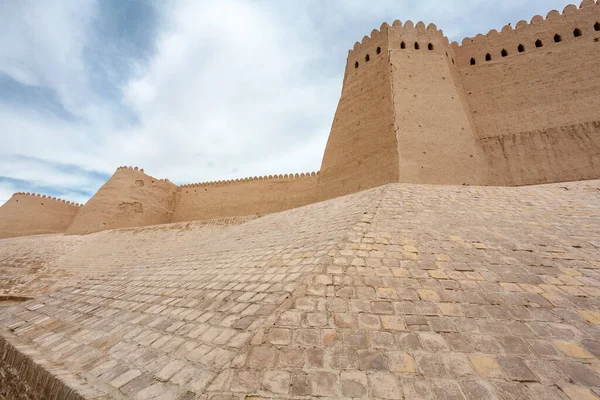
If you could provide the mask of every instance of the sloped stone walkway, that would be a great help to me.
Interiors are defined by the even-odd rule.
[[[600,393],[600,181],[513,188],[435,186],[394,184],[272,215],[202,237],[173,252],[108,270],[10,308],[0,308],[0,331],[3,339],[46,367],[52,365],[83,398],[198,399],[292,398],[459,399],[595,399]],[[11,363],[0,351],[0,374]]]

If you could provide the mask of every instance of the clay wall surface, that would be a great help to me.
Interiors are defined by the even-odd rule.
[[[35,235],[49,233],[64,233],[75,217],[81,209],[81,205],[50,197],[26,193],[15,193],[5,204],[0,207],[0,238]]]
[[[585,0],[580,9],[573,5],[566,7],[562,14],[552,10],[544,20],[541,16],[534,17],[528,25],[525,21],[518,22],[515,29],[507,25],[501,32],[492,31],[488,34],[465,39],[462,46],[453,45],[459,71],[459,82],[464,88],[476,131],[488,161],[490,175],[487,183],[495,185],[519,185],[593,178],[600,177],[600,80],[598,76],[600,59],[600,14],[600,5]],[[471,65],[472,57],[476,65]]]
[[[317,190],[317,200],[327,199],[398,181],[398,160],[396,136],[394,130],[393,106],[390,73],[390,68],[387,38],[387,24],[383,24],[380,32],[376,30],[372,32],[371,37],[365,37],[361,43],[357,43],[348,57],[342,93],[335,115],[323,158]]]
[[[159,224],[170,222],[174,212],[177,186],[167,180],[159,180],[147,175],[136,168],[120,167],[113,175],[85,205],[75,219],[65,234],[86,234],[103,230]]]
[[[282,175],[231,181],[215,182],[181,186],[177,197],[177,203],[172,222],[189,221],[277,212],[310,204],[315,202],[318,175],[314,172],[311,174]]]
[[[431,23],[427,28],[421,21],[415,26],[410,20],[403,26],[397,20],[389,30],[389,41],[395,125],[398,144],[397,148],[399,160],[399,182],[413,183],[478,184],[482,182],[482,160],[480,148],[477,146],[462,93],[455,83],[456,70],[447,40],[436,26]]]

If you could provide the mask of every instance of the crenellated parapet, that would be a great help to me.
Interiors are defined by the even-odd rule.
[[[73,202],[55,197],[27,192],[17,192],[12,195],[15,196],[24,196],[37,197],[41,199],[45,199],[77,207],[81,207],[84,205],[82,204]]]
[[[175,212],[172,222],[178,222],[238,216],[272,213],[302,206],[315,202],[317,181],[319,177],[319,172],[271,175],[238,179],[186,184],[179,187]]]
[[[137,166],[131,167],[133,166],[121,166],[117,168],[117,171],[121,171],[138,172],[149,178],[151,178],[153,183],[156,182],[162,182],[169,183],[174,185],[172,182],[165,178],[163,179],[159,179],[149,175],[144,172],[144,169],[138,168]]]
[[[457,63],[460,68],[478,66],[501,60],[506,57],[514,56],[535,51],[541,51],[558,46],[564,45],[575,40],[584,40],[589,39],[598,41],[600,33],[600,4],[591,0],[583,0],[579,7],[571,4],[565,7],[561,13],[556,10],[549,11],[545,18],[539,15],[532,17],[530,21],[521,20],[514,27],[510,24],[506,25],[499,31],[492,29],[486,34],[479,34],[474,37],[463,38],[461,45],[454,41],[451,45],[457,55]]]
[[[461,67],[468,65],[479,65],[513,55],[572,40],[578,38],[593,35],[595,40],[600,29],[600,17],[598,17],[600,3],[593,0],[583,0],[579,7],[572,4],[565,7],[562,12],[555,10],[550,11],[545,18],[539,15],[534,16],[529,22],[521,20],[514,27],[509,23],[499,31],[492,29],[486,34],[481,34],[463,39],[461,44],[454,42],[450,44],[447,37],[432,23],[427,25],[423,22],[414,23],[410,20],[404,23],[396,19],[391,25],[385,22],[378,29],[374,29],[371,34],[356,42],[348,52],[347,74],[362,67],[368,67],[369,63],[386,54],[388,50],[405,49],[432,51],[444,50],[454,65]],[[455,61],[453,52],[457,54]]]
[[[381,57],[386,58],[389,51],[396,50],[421,50],[425,52],[429,52],[433,55],[443,51],[448,55],[446,50],[449,46],[449,42],[448,38],[444,36],[443,31],[438,29],[434,23],[426,24],[420,21],[415,24],[410,20],[404,23],[396,19],[391,25],[385,22],[381,25],[379,30],[374,29],[369,36],[364,36],[361,42],[356,42],[353,48],[348,51],[347,74],[354,70],[358,73],[361,67],[369,67],[371,62],[376,60]]]
[[[203,182],[197,183],[193,183],[181,185],[178,187],[183,188],[205,186],[210,186],[225,185],[248,182],[256,181],[279,180],[299,179],[304,178],[314,177],[318,176],[319,172],[287,174],[285,174],[262,176],[248,177],[239,179],[225,180]]]
[[[17,192],[0,207],[0,239],[3,238],[34,235],[41,234],[64,233],[77,215],[82,209],[82,205],[77,203],[50,196],[26,192]]]

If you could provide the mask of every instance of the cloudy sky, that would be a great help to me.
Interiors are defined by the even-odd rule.
[[[562,10],[569,2],[560,0],[284,0],[2,0],[0,6],[0,205],[16,190],[42,193],[84,203],[121,164],[138,166],[157,178],[167,178],[178,184],[279,173],[318,171],[340,92],[347,51],[358,40],[385,21],[391,24],[394,19],[433,22],[453,41],[487,31],[555,9]]]

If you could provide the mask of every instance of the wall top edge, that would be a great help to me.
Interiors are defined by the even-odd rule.
[[[395,20],[391,26],[386,22],[382,23],[379,29],[380,30],[374,29],[369,36],[364,36],[361,42],[356,42],[353,48],[349,50],[349,54],[350,54],[369,44],[373,40],[377,39],[381,34],[391,30],[393,31],[401,28],[404,32],[413,31],[420,33],[435,33],[443,36],[443,32],[437,28],[437,27],[433,22],[427,25],[421,21],[417,22],[416,24],[410,20],[403,23],[399,20]]]
[[[143,169],[136,167],[138,166],[131,167],[133,166],[121,166],[117,168],[117,171],[121,170],[134,171],[143,174],[143,175],[156,181],[168,183],[172,185],[177,186],[169,180],[165,178],[166,179],[159,179],[145,173]]]
[[[248,177],[239,179],[225,180],[215,181],[196,183],[185,184],[178,187],[183,188],[217,185],[226,184],[241,183],[253,181],[270,180],[293,179],[299,179],[306,178],[315,177],[319,175],[319,171],[315,172],[289,174],[285,174],[262,176]]]
[[[545,19],[541,15],[536,15],[528,22],[524,20],[519,21],[514,28],[511,24],[505,25],[499,33],[496,29],[492,29],[486,34],[479,34],[474,37],[467,37],[463,39],[461,44],[455,41],[450,44],[454,47],[458,47],[476,41],[484,40],[489,37],[492,37],[501,33],[520,30],[533,25],[538,25],[546,21],[555,19],[563,15],[567,15],[575,13],[584,8],[596,6],[600,7],[600,0],[583,0],[578,8],[575,4],[570,4],[565,7],[561,13],[555,9],[548,12]],[[427,33],[438,32],[443,35],[442,31],[438,29],[436,25],[432,23],[426,26],[424,22],[420,21],[415,24],[409,20],[403,24],[400,20],[395,20],[391,26],[385,22],[381,24],[379,30],[374,29],[369,36],[364,36],[360,42],[356,42],[353,48],[348,51],[349,55],[367,45],[373,40],[378,38],[381,34],[389,29],[401,28],[405,30],[414,30],[418,33]]]
[[[44,195],[38,194],[31,192],[17,192],[12,195],[14,196],[23,196],[36,197],[42,199],[46,199],[51,200],[69,205],[78,207],[82,207],[84,205],[82,204],[73,202],[55,197]]]
[[[517,32],[528,28],[532,26],[536,26],[544,23],[547,21],[552,21],[562,16],[570,16],[574,15],[584,8],[587,10],[590,7],[600,7],[600,0],[596,2],[593,0],[583,0],[578,8],[575,4],[569,4],[563,9],[562,13],[557,10],[552,10],[547,13],[545,18],[540,15],[536,15],[531,18],[530,22],[523,20],[519,21],[514,27],[510,24],[504,26],[499,33],[496,29],[492,29],[486,34],[479,34],[474,37],[467,37],[463,39],[460,45],[456,42],[451,43],[453,47],[458,47],[473,43],[486,41],[488,38],[492,38],[500,34],[515,31]]]

